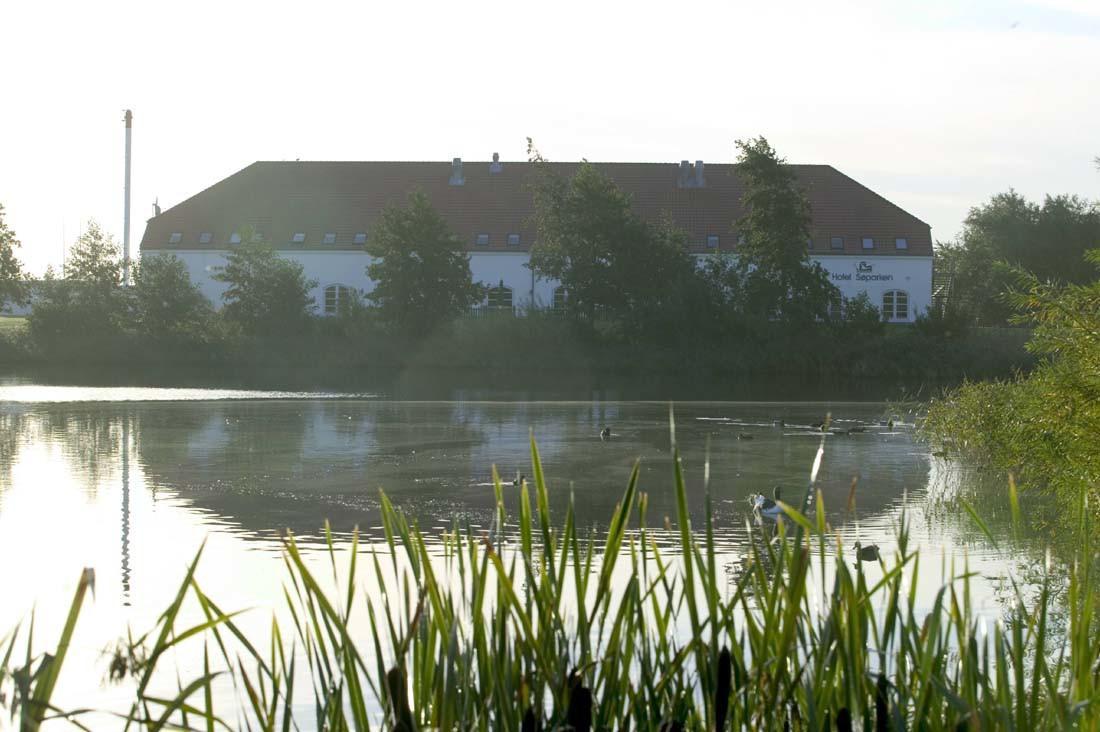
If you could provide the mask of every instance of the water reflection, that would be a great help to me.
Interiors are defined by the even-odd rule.
[[[664,523],[676,514],[667,404],[639,402],[402,402],[344,398],[41,402],[13,401],[0,389],[0,586],[22,588],[0,598],[0,634],[38,603],[43,628],[66,607],[72,581],[83,566],[97,567],[97,600],[85,656],[93,659],[129,623],[144,631],[174,594],[185,567],[203,541],[207,542],[199,582],[224,608],[275,607],[283,601],[279,536],[289,528],[314,549],[328,519],[339,537],[360,526],[371,549],[380,549],[378,489],[413,516],[429,541],[456,525],[491,532],[495,502],[490,467],[495,464],[505,479],[505,501],[512,516],[518,513],[518,490],[510,484],[516,474],[530,475],[530,436],[535,435],[550,486],[551,509],[559,518],[572,495],[580,528],[598,534],[613,511],[636,461],[640,460],[640,489],[649,494],[650,537],[669,550],[680,540]],[[892,557],[898,515],[909,511],[914,539],[934,567],[937,556],[965,558],[986,578],[975,584],[976,604],[996,612],[1000,579],[1037,552],[1014,556],[994,550],[970,524],[942,506],[972,475],[913,441],[909,424],[888,428],[882,404],[696,403],[675,406],[676,431],[694,524],[702,527],[705,511],[704,477],[707,460],[717,563],[735,583],[755,535],[746,528],[749,495],[782,484],[793,498],[803,491],[820,440],[827,442],[819,480],[829,519],[848,549],[856,541],[879,544]],[[864,426],[865,432],[825,435],[810,427],[831,412],[840,430]],[[933,598],[943,577],[933,570],[921,576],[918,592]],[[854,511],[846,510],[852,479],[857,481]],[[865,567],[869,582],[882,575],[878,565]],[[604,425],[612,429],[610,441],[598,437]],[[507,526],[498,539],[509,540],[513,531]]]

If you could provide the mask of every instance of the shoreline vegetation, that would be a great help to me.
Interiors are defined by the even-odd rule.
[[[14,318],[0,326],[0,373],[49,382],[174,386],[178,385],[361,390],[375,390],[417,398],[446,396],[448,390],[501,388],[574,398],[605,390],[642,398],[685,398],[693,395],[749,398],[762,392],[819,399],[824,390],[831,398],[884,399],[923,398],[968,379],[1004,378],[1031,368],[1035,358],[1023,348],[1030,331],[1025,328],[957,328],[932,319],[910,326],[884,326],[873,333],[860,333],[841,324],[819,323],[789,327],[776,323],[717,340],[681,333],[673,344],[658,340],[625,342],[552,313],[504,314],[455,319],[424,338],[412,338],[377,327],[369,311],[316,319],[307,330],[275,336],[248,336],[217,325],[215,313],[201,338],[160,339],[133,332],[112,335],[67,333],[56,339],[33,334]]]
[[[1064,510],[1071,513],[1080,495],[1086,495],[1093,519],[1100,515],[1100,279],[1087,284],[1055,285],[1018,270],[1013,273],[1017,285],[1007,300],[1019,312],[1016,320],[1035,326],[1027,349],[1038,358],[1038,366],[1029,373],[998,381],[965,383],[930,404],[923,428],[924,435],[933,443],[990,468],[1014,474],[1022,489],[1052,492]],[[1087,261],[1100,272],[1100,249],[1087,254]]]
[[[502,483],[495,477],[497,514],[489,533],[454,527],[441,557],[430,554],[419,527],[381,495],[386,545],[361,550],[356,539],[339,551],[328,534],[332,578],[319,576],[307,563],[291,535],[285,541],[287,624],[273,620],[269,637],[246,635],[237,616],[204,594],[195,577],[201,549],[154,628],[141,636],[129,631],[109,660],[109,678],[134,692],[128,707],[109,714],[118,727],[285,730],[308,721],[319,729],[714,730],[741,729],[1093,729],[1100,720],[1100,684],[1095,673],[1100,650],[1094,629],[1095,599],[1090,587],[1094,559],[1083,493],[1073,522],[1078,539],[1064,589],[1048,568],[1034,593],[1013,584],[1005,620],[988,629],[971,608],[967,567],[952,568],[934,598],[917,599],[917,577],[936,569],[910,549],[905,517],[898,522],[896,548],[872,559],[883,573],[873,585],[830,528],[814,479],[825,449],[823,438],[804,494],[775,529],[755,531],[750,555],[740,567],[716,566],[709,509],[701,526],[693,526],[672,428],[679,547],[662,549],[646,530],[647,496],[637,491],[637,467],[599,544],[574,522],[571,504],[562,525],[553,524],[538,449],[531,439],[532,485],[521,484],[519,516],[505,515]],[[65,652],[78,631],[81,606],[95,576],[84,571],[56,649],[41,654],[18,627],[0,645],[0,696],[29,732],[48,719],[88,720],[88,711],[57,709],[52,696],[65,675]],[[174,661],[183,654],[199,660],[194,673],[183,676]],[[1007,498],[1016,524],[1021,518],[1014,491]],[[351,637],[352,624],[365,629],[362,640]]]

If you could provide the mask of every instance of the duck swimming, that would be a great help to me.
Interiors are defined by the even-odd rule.
[[[750,497],[753,512],[759,516],[774,520],[778,518],[783,512],[778,503],[780,499],[781,487],[777,484],[773,490],[773,499],[770,499],[761,494],[756,494]]]
[[[740,432],[737,436],[737,440],[750,440],[754,439],[753,435],[744,432]]]
[[[872,544],[873,545],[862,546],[858,540],[854,546],[854,548],[858,562],[867,562],[880,561],[881,557],[879,546]]]
[[[610,439],[612,435],[610,427],[604,427],[600,433],[600,440],[606,440]]]

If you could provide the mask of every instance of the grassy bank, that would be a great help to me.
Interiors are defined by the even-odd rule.
[[[488,534],[455,528],[442,557],[432,554],[417,525],[382,498],[386,548],[361,554],[354,541],[345,554],[330,543],[331,573],[312,571],[292,537],[285,543],[287,624],[273,623],[269,635],[247,637],[234,615],[206,595],[195,580],[197,557],[156,625],[147,634],[127,636],[111,663],[110,673],[133,688],[132,703],[121,716],[149,729],[292,729],[295,707],[301,724],[322,729],[714,730],[739,729],[1095,729],[1100,722],[1094,599],[1088,586],[1095,568],[1083,506],[1076,516],[1080,550],[1060,602],[1069,619],[1064,637],[1051,630],[1052,582],[1046,578],[1035,596],[1016,591],[1007,623],[984,630],[971,608],[966,569],[918,607],[918,577],[935,569],[910,550],[904,520],[898,528],[896,555],[883,558],[883,578],[873,584],[844,557],[813,482],[824,448],[823,439],[804,495],[787,513],[777,535],[759,530],[746,563],[731,576],[716,564],[711,523],[692,526],[679,459],[674,460],[678,546],[663,548],[645,528],[646,496],[637,492],[637,469],[601,541],[585,535],[568,510],[563,525],[554,525],[537,448],[532,444],[532,486],[521,485],[519,516],[505,516],[499,480],[497,516]],[[67,713],[51,705],[91,578],[83,575],[61,638],[52,652],[34,657],[26,636],[15,633],[0,648],[0,687],[28,731],[43,719]],[[171,659],[184,652],[199,660],[195,674],[181,676]],[[228,688],[237,705],[219,706]],[[201,619],[194,624],[182,620],[190,611]],[[366,628],[358,638],[348,628]],[[364,586],[384,588],[365,595]]]

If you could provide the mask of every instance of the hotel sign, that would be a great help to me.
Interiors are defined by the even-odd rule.
[[[850,281],[854,280],[867,282],[874,281],[891,281],[895,278],[893,274],[875,273],[873,265],[865,261],[859,261],[855,266],[855,273],[834,272],[830,273],[832,281]]]

